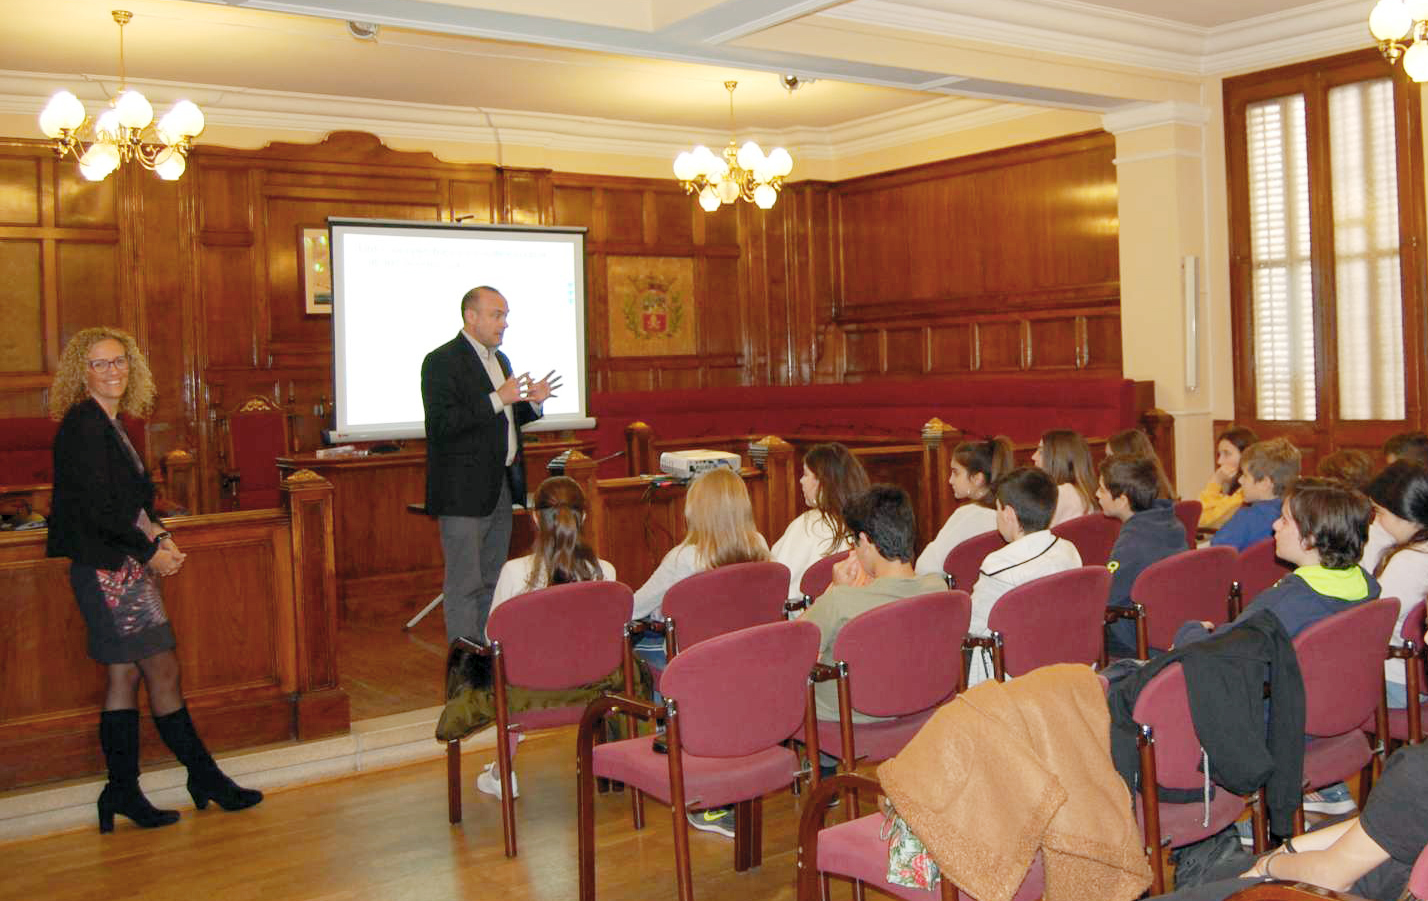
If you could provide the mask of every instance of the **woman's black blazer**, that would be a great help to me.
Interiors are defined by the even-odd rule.
[[[102,569],[119,569],[127,555],[146,563],[158,548],[135,523],[140,510],[146,510],[155,524],[160,523],[153,506],[156,491],[148,474],[139,470],[103,409],[92,397],[73,406],[61,421],[53,448],[54,476],[52,510],[48,524],[47,554]]]

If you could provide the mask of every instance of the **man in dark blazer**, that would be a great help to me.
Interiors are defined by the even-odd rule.
[[[512,502],[526,503],[520,426],[541,417],[540,405],[559,387],[559,378],[534,381],[528,373],[513,376],[510,361],[498,349],[507,325],[508,303],[498,290],[483,285],[466,292],[461,301],[463,328],[456,338],[429,353],[423,363],[421,377],[427,446],[426,511],[438,518],[445,564],[444,613],[448,641],[460,636],[484,641],[486,621],[499,572],[507,557],[512,526]]]

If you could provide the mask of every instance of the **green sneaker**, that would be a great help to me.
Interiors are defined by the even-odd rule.
[[[692,812],[688,814],[688,819],[691,826],[697,830],[716,833],[732,839],[735,834],[735,814],[733,806]]]

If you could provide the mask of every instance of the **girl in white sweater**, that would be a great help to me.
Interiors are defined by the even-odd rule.
[[[970,538],[997,529],[996,514],[991,490],[996,481],[1015,467],[1012,441],[1004,435],[984,440],[960,442],[953,450],[950,466],[949,482],[957,499],[964,502],[956,508],[933,540],[918,557],[915,566],[917,574],[942,574],[947,555],[957,546]]]
[[[1044,433],[1032,459],[1033,464],[1051,476],[1058,489],[1058,503],[1051,522],[1053,527],[1065,521],[1097,511],[1093,498],[1098,485],[1089,446],[1084,437],[1072,430],[1056,429]]]
[[[788,567],[791,575],[788,598],[801,599],[800,583],[807,569],[822,558],[850,549],[853,544],[841,512],[845,503],[869,489],[869,479],[860,461],[840,442],[813,445],[804,456],[800,485],[805,503],[810,509],[792,521],[770,550],[771,559]]]
[[[1390,465],[1364,489],[1374,504],[1376,528],[1371,529],[1362,562],[1381,583],[1381,597],[1396,597],[1400,604],[1398,618],[1393,631],[1392,644],[1401,645],[1400,632],[1409,610],[1428,594],[1428,470],[1412,462],[1401,460]],[[1391,659],[1384,664],[1389,707],[1402,708],[1407,705],[1404,664],[1403,660]]]

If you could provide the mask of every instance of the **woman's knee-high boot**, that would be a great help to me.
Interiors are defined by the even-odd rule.
[[[240,787],[221,771],[201,741],[185,706],[169,714],[154,717],[154,721],[163,740],[188,770],[187,788],[197,808],[205,809],[210,799],[227,811],[241,810],[258,804],[264,797],[260,791]]]
[[[108,781],[98,800],[98,817],[101,834],[113,831],[115,814],[121,814],[140,826],[150,828],[170,825],[180,820],[178,811],[157,809],[147,800],[139,786],[139,714],[136,709],[102,711],[100,722],[99,735],[108,770]]]

